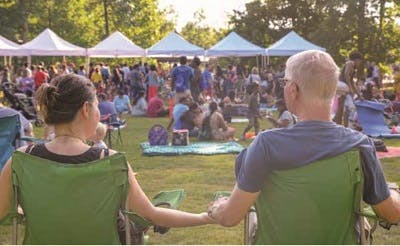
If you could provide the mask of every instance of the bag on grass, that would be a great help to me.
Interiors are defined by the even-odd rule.
[[[148,136],[148,140],[150,145],[167,145],[168,143],[168,132],[163,126],[159,124],[154,124],[149,131]]]

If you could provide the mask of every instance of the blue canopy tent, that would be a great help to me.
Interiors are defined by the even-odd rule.
[[[293,31],[291,31],[291,32],[273,44],[265,50],[267,56],[290,56],[306,50],[318,50],[325,51],[326,49],[322,47],[316,45],[306,40]]]
[[[237,56],[241,57],[248,56],[246,57],[253,56],[264,55],[265,53],[264,49],[258,46],[253,44],[245,39],[234,32],[232,32],[213,46],[206,52],[207,56],[214,57],[222,57]]]
[[[204,55],[204,49],[191,43],[187,41],[181,36],[175,32],[171,32],[165,37],[147,50],[147,55],[155,57],[160,56],[167,56],[171,57],[178,56],[200,56]]]

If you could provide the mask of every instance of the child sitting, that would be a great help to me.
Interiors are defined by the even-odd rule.
[[[93,140],[93,147],[97,147],[101,149],[106,149],[108,148],[104,141],[103,140],[106,134],[107,130],[106,125],[103,125],[105,124],[99,122],[98,124],[94,135],[91,139],[92,142]]]

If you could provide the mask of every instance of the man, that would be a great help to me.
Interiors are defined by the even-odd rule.
[[[99,102],[98,106],[100,113],[101,116],[110,115],[115,115],[117,114],[114,106],[113,102],[107,100],[107,95],[104,93],[100,93],[98,96]]]
[[[130,91],[129,95],[132,100],[136,97],[139,91],[144,89],[142,83],[143,76],[139,68],[139,64],[135,64],[132,68],[132,69],[129,73],[128,78],[130,87]]]
[[[182,97],[191,97],[190,84],[191,79],[192,80],[193,76],[193,72],[192,68],[186,65],[187,63],[187,57],[185,56],[181,56],[180,59],[180,66],[178,66],[173,69],[171,74],[172,78],[172,83],[171,87],[175,94],[175,103],[178,103]]]
[[[44,67],[43,67],[39,65],[38,68],[37,72],[35,73],[34,80],[35,89],[39,88],[43,83],[47,83],[49,75],[45,72]]]
[[[205,68],[202,74],[201,81],[201,89],[203,92],[203,97],[210,96],[212,99],[214,96],[214,80],[212,72],[213,72],[213,68],[210,64],[206,63]]]
[[[200,68],[201,61],[200,60],[198,57],[194,57],[192,61],[191,66],[193,70],[193,77],[190,84],[190,89],[192,97],[195,102],[199,102],[200,95],[201,91],[201,80],[202,74]]]
[[[398,222],[400,218],[400,196],[396,191],[388,189],[379,160],[377,159],[373,143],[367,136],[332,122],[330,116],[330,110],[338,80],[338,68],[329,54],[319,51],[306,51],[293,56],[288,59],[284,82],[284,98],[289,111],[298,116],[298,123],[290,128],[275,129],[260,133],[249,147],[240,153],[236,160],[237,170],[237,181],[232,194],[229,199],[219,199],[209,207],[209,214],[218,223],[225,226],[233,226],[238,224],[244,217],[259,195],[265,188],[265,183],[269,178],[272,171],[277,170],[288,170],[303,167],[318,160],[333,157],[355,148],[360,150],[364,177],[363,200],[372,206],[378,216],[392,222]],[[354,184],[349,182],[350,190]],[[293,200],[293,206],[296,206],[296,200]],[[305,227],[308,221],[303,221]],[[326,192],[335,192],[328,189]],[[318,186],[323,187],[323,182]],[[283,228],[272,228],[279,230]]]
[[[260,126],[259,122],[260,114],[259,110],[260,106],[260,96],[259,89],[260,87],[258,81],[253,81],[250,85],[252,88],[252,92],[249,99],[248,109],[247,113],[247,117],[249,121],[248,125],[244,130],[242,134],[241,140],[245,140],[247,138],[245,137],[247,132],[254,127],[255,133],[255,135],[257,135],[259,131]]]
[[[334,118],[334,122],[338,124],[343,124],[346,128],[348,125],[348,113],[345,109],[345,104],[346,98],[351,97],[347,100],[352,100],[356,94],[360,98],[360,93],[359,89],[357,85],[354,81],[356,74],[356,69],[358,69],[361,63],[362,59],[362,55],[358,52],[354,51],[349,56],[349,60],[345,64],[341,71],[339,76],[339,80],[345,83],[349,88],[349,92],[347,95],[343,95],[339,97],[338,106],[337,111]]]

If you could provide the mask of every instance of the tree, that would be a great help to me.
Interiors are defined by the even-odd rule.
[[[217,29],[204,25],[205,15],[202,9],[194,13],[193,20],[189,22],[182,28],[181,33],[183,37],[194,44],[207,49],[209,48],[223,38],[227,32],[226,30]]]

